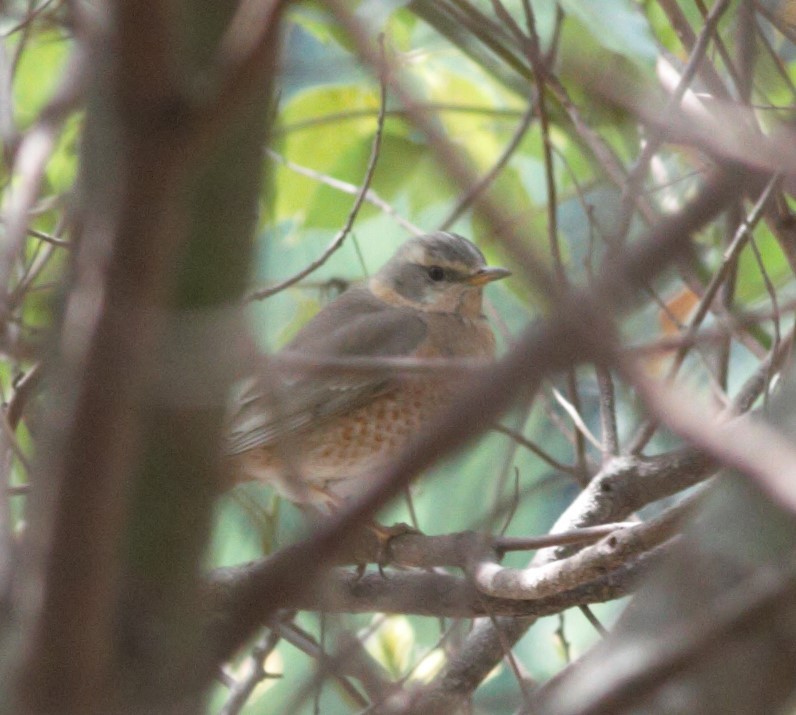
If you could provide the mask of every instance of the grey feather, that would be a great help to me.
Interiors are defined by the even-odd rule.
[[[308,373],[304,376],[290,380],[281,380],[277,385],[277,400],[272,399],[267,386],[273,381],[255,376],[242,385],[228,427],[227,453],[231,455],[242,453],[259,446],[268,446],[287,434],[294,434],[357,408],[391,389],[395,383],[390,371],[386,370],[355,376],[351,374],[337,376]],[[345,357],[395,357],[411,355],[426,337],[426,324],[415,310],[389,305],[361,287],[348,291],[323,309],[303,327],[285,349],[310,356]]]

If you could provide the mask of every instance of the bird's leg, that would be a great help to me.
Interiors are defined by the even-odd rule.
[[[391,526],[385,526],[371,519],[364,527],[376,537],[376,563],[380,574],[386,578],[384,567],[390,562],[390,542],[395,538],[405,534],[421,534],[419,530],[406,523],[398,523]],[[345,499],[333,493],[329,487],[323,486],[311,485],[309,490],[318,498],[313,501],[322,502],[330,512],[344,508]],[[356,563],[357,578],[361,578],[367,569],[368,559]]]
[[[377,564],[380,575],[385,578],[387,577],[383,568],[390,562],[390,544],[393,539],[406,534],[418,534],[422,533],[417,529],[410,525],[405,523],[398,523],[388,527],[373,521],[369,523],[368,528],[375,534],[377,541]]]
[[[345,499],[336,494],[327,486],[310,485],[309,489],[314,497],[313,501],[326,508],[329,513],[342,509],[345,503]],[[385,529],[374,522],[369,522],[365,528],[376,536],[377,546],[377,556],[380,573],[384,574],[381,561],[384,541],[380,531]],[[358,580],[364,576],[369,562],[369,558],[365,557],[355,561],[356,576]],[[354,551],[363,550],[367,553],[370,549],[366,545],[361,549],[355,547]],[[313,505],[315,510],[320,511],[322,507]],[[358,541],[362,541],[361,537]]]

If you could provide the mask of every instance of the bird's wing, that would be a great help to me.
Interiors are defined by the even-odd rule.
[[[357,374],[308,372],[295,380],[281,380],[269,390],[269,380],[255,376],[242,385],[228,423],[226,452],[230,454],[238,454],[259,446],[270,445],[285,435],[296,433],[354,409],[390,389],[394,382],[389,370]],[[362,288],[349,291],[318,313],[297,335],[284,350],[318,357],[387,357],[412,355],[426,336],[426,323],[417,312],[384,303]]]

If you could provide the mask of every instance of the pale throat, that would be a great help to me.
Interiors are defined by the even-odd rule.
[[[472,288],[465,291],[460,297],[459,304],[455,311],[463,316],[474,320],[482,316],[483,311],[482,288]]]
[[[432,313],[442,313],[457,314],[469,319],[479,319],[482,314],[482,288],[445,291],[432,302],[413,301],[402,295],[388,284],[373,277],[369,281],[368,286],[373,295],[390,304],[397,305]]]

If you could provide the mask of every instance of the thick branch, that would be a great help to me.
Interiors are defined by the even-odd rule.
[[[477,564],[472,570],[473,579],[478,589],[489,596],[516,599],[533,599],[542,598],[578,587],[654,548],[674,536],[682,519],[690,508],[690,504],[684,506],[679,505],[660,516],[647,522],[618,530],[593,545],[585,547],[570,557],[525,569],[506,568],[485,560]]]
[[[356,572],[334,569],[316,585],[298,594],[278,593],[272,600],[280,607],[340,613],[388,612],[430,616],[471,618],[490,614],[510,616],[539,616],[557,613],[575,606],[612,600],[628,594],[633,588],[637,580],[663,553],[659,548],[642,555],[590,582],[576,588],[535,600],[504,599],[485,596],[467,579],[445,574],[422,572],[389,572],[384,576],[374,572],[360,577]],[[254,563],[214,570],[207,581],[207,604],[214,631],[223,630],[229,620],[235,618],[236,598],[241,583],[249,580],[262,564]]]

